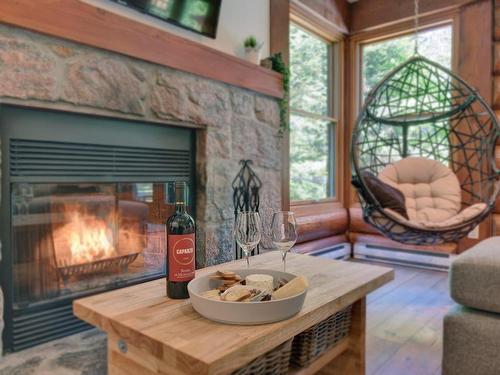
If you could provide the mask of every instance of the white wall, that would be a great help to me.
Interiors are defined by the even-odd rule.
[[[152,26],[171,32],[183,37],[203,44],[218,50],[240,57],[244,55],[243,41],[247,36],[254,35],[259,41],[264,43],[262,51],[262,58],[268,56],[269,52],[269,29],[270,25],[269,4],[269,0],[222,0],[222,4],[219,21],[216,39],[209,38],[177,27],[157,19],[140,13],[121,5],[108,0],[80,0],[106,9],[110,11]]]

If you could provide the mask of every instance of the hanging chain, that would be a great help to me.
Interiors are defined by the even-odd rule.
[[[414,11],[415,15],[414,20],[414,52],[416,56],[418,53],[418,46],[419,38],[418,34],[419,24],[419,18],[418,20],[419,14],[419,0],[414,0]]]

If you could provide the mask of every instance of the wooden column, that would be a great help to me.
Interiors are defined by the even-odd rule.
[[[289,65],[289,36],[290,14],[290,7],[289,0],[272,0],[270,3],[270,54],[281,53],[286,64]],[[285,132],[282,141],[282,199],[282,210],[289,210],[290,204],[290,189],[289,182],[290,178],[289,169],[289,132]]]
[[[493,16],[492,2],[488,0],[481,0],[465,6],[461,9],[458,30],[455,30],[459,44],[457,53],[458,57],[456,67],[458,75],[475,88],[488,104],[492,104],[492,94],[493,80],[490,72],[493,72],[492,40],[493,30],[493,26],[492,22]],[[462,252],[482,240],[491,236],[493,232],[491,215],[479,225],[479,238],[475,239],[465,238],[459,241],[459,247],[458,252]]]

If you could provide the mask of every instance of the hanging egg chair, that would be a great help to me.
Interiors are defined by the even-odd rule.
[[[353,184],[357,189],[365,220],[390,239],[410,245],[433,245],[448,242],[454,242],[464,237],[491,213],[499,190],[499,171],[495,165],[494,149],[499,133],[499,127],[494,113],[476,91],[460,78],[447,69],[417,54],[391,72],[369,93],[353,131],[351,150],[353,173]]]

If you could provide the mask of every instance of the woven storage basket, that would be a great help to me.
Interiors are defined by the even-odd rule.
[[[276,374],[279,375],[288,373],[293,338],[291,339],[272,350],[257,358],[244,367],[234,372],[233,375],[272,375]]]
[[[349,334],[351,322],[351,314],[352,306],[349,306],[303,332],[293,338],[291,359],[291,363],[296,366],[305,367],[309,365],[312,361]]]

